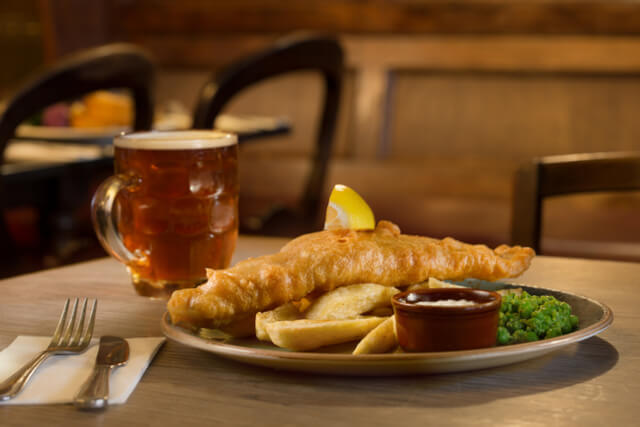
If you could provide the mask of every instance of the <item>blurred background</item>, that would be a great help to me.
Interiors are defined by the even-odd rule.
[[[368,201],[378,218],[397,222],[403,231],[493,245],[510,242],[514,171],[534,157],[558,154],[638,150],[640,134],[640,3],[618,0],[480,0],[476,1],[418,0],[218,0],[3,0],[0,6],[0,99],[7,98],[25,77],[79,50],[119,41],[135,44],[149,51],[159,66],[154,97],[158,109],[170,105],[192,113],[201,87],[214,72],[240,58],[265,48],[284,36],[304,30],[337,36],[345,55],[344,81],[330,165],[324,187],[326,197],[335,183],[350,185]],[[235,97],[224,112],[287,118],[292,123],[291,133],[244,146],[241,151],[241,189],[244,199],[289,202],[299,197],[307,173],[321,107],[322,81],[314,73],[300,72],[262,82]],[[544,204],[543,252],[550,254],[640,261],[640,194],[632,192],[621,194],[593,194],[555,198]]]

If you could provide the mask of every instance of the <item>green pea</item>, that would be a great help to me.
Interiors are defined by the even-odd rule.
[[[505,345],[510,343],[511,341],[511,335],[505,327],[501,326],[498,329],[497,337],[497,341],[498,345]]]
[[[565,334],[577,329],[579,322],[578,317],[572,314],[570,305],[549,295],[531,295],[524,291],[520,295],[508,294],[503,297],[499,315],[499,326],[497,336],[497,345],[535,341],[540,339],[551,338]]]

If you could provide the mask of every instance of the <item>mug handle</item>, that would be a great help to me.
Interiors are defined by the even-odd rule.
[[[131,176],[120,174],[111,176],[101,183],[93,197],[91,203],[92,219],[94,228],[97,236],[101,244],[106,251],[115,258],[126,265],[143,263],[146,259],[134,255],[124,244],[119,232],[116,219],[113,208],[116,197],[121,190],[137,185],[137,180]]]

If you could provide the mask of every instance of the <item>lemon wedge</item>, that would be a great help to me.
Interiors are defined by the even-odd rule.
[[[371,209],[361,196],[352,189],[344,185],[336,184],[332,190],[327,207],[324,228],[325,230],[346,228],[351,229],[363,230],[375,228],[375,221],[373,213]]]

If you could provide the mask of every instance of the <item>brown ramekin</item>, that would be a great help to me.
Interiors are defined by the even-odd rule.
[[[400,346],[407,351],[429,352],[474,349],[495,346],[501,302],[500,294],[490,291],[466,288],[438,288],[403,292],[393,296],[392,303],[395,312],[397,336]],[[419,294],[423,300],[432,301],[451,299],[458,300],[463,299],[473,301],[478,304],[463,306],[423,306],[400,301],[411,293]]]

